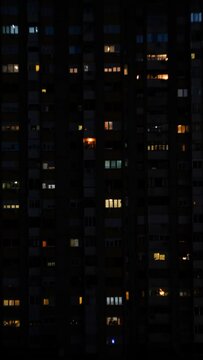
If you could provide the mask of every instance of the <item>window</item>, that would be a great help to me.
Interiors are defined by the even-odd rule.
[[[54,27],[52,26],[45,26],[44,31],[45,35],[54,35]]]
[[[120,33],[120,26],[118,25],[114,25],[108,24],[110,25],[104,25],[104,33],[112,34],[116,34]]]
[[[70,241],[70,247],[79,247],[79,239],[77,238],[71,238]]]
[[[177,96],[180,97],[187,97],[188,95],[188,89],[178,89],[177,92]]]
[[[166,257],[165,254],[155,253],[153,254],[153,258],[156,262],[157,260],[160,261],[165,261]]]
[[[168,55],[166,54],[147,54],[147,60],[163,61],[168,61]]]
[[[2,34],[8,34],[15,35],[19,33],[19,29],[18,25],[11,24],[13,25],[2,26]]]
[[[112,316],[114,317],[107,317],[106,320],[106,325],[109,326],[120,326],[121,324],[121,318],[116,316]]]
[[[94,148],[93,149],[96,147],[96,138],[84,138],[83,141],[84,146],[85,144],[85,148],[90,149]]]
[[[78,25],[73,25],[69,26],[69,27],[68,31],[70,35],[77,35],[81,34],[81,27]]]
[[[104,129],[107,130],[113,130],[113,122],[111,121],[105,121],[104,124]]]
[[[16,190],[20,188],[20,186],[19,181],[15,180],[10,181],[2,182],[2,189],[4,190],[8,189],[6,190]]]
[[[3,320],[3,326],[8,327],[20,327],[20,320],[16,320],[12,319],[13,320]]]
[[[105,169],[120,169],[122,166],[122,160],[105,160]]]
[[[107,53],[119,53],[120,51],[120,45],[104,45],[104,52]]]
[[[13,209],[11,210],[15,209],[19,209],[20,205],[18,204],[3,204],[3,209]]]
[[[126,291],[125,296],[126,300],[128,301],[130,297],[129,296],[129,291]]]
[[[122,200],[120,199],[105,199],[105,208],[121,208],[122,206]]]
[[[69,46],[69,54],[71,55],[78,54],[82,51],[81,50],[80,46],[75,46],[71,45],[73,46]]]
[[[147,145],[147,150],[150,151],[167,151],[169,148],[168,144],[149,144],[151,145]]]
[[[35,71],[38,72],[40,71],[40,66],[41,65],[37,64],[35,66]]]
[[[113,296],[111,297],[106,297],[106,305],[114,305],[119,306],[117,305],[122,305],[122,297],[118,296]]]
[[[48,304],[49,306],[49,299],[47,298],[43,298],[43,305],[47,306]]]
[[[144,42],[144,36],[140,34],[136,35],[136,43],[140,43],[139,44]]]
[[[147,74],[147,79],[163,80],[168,80],[169,76],[168,78],[168,74]]]
[[[69,73],[72,74],[77,74],[78,72],[78,67],[76,66],[70,66],[69,69]]]
[[[3,306],[20,306],[20,300],[18,299],[4,299],[3,302]]]
[[[5,73],[18,73],[19,71],[19,65],[17,64],[5,64],[7,65],[2,65],[2,72]]]
[[[29,34],[37,34],[38,32],[38,26],[29,26],[28,30]]]
[[[126,64],[125,63],[123,71],[125,76],[129,75],[128,74],[128,65]]]
[[[201,22],[202,22],[202,13],[200,12],[192,12],[190,16],[190,20],[192,23],[196,22],[194,23]]]
[[[116,72],[121,72],[121,67],[115,64],[105,64],[104,68],[104,72],[107,73],[111,73],[113,72],[118,73]]]
[[[177,125],[177,133],[179,134],[188,133],[189,131],[189,126],[187,125]]]
[[[79,305],[82,305],[83,303],[83,297],[81,296],[79,296]]]

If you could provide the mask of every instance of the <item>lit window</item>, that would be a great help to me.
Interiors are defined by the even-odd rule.
[[[40,71],[40,66],[41,65],[37,64],[35,66],[35,71],[38,72]]]
[[[106,297],[106,305],[114,305],[119,306],[117,305],[122,305],[122,297],[116,296],[112,297],[114,296],[110,297]]]
[[[188,95],[188,89],[178,89],[177,92],[177,96],[180,97],[187,97]]]
[[[194,60],[195,60],[196,56],[196,54],[195,53],[191,53],[191,59]]]
[[[3,326],[8,327],[20,327],[20,320],[15,320],[11,319],[13,320],[3,320]]]
[[[41,91],[42,93],[46,93],[47,92],[46,88],[42,88]]]
[[[124,73],[125,76],[128,75],[128,65],[126,63],[124,66],[124,71],[123,69]]]
[[[77,74],[78,72],[78,67],[69,67],[69,73],[72,74]]]
[[[106,121],[105,120],[104,125],[105,130],[113,130],[113,122],[111,121]]]
[[[43,301],[43,305],[47,306],[48,304],[49,306],[49,299],[48,298],[44,298]]]
[[[164,80],[168,80],[169,77],[168,74],[148,74],[147,77],[147,79]]]
[[[156,260],[161,261],[165,261],[165,254],[155,253],[153,255],[154,260],[155,260],[158,261]]]
[[[3,209],[19,209],[20,205],[18,204],[3,204]]]
[[[181,257],[182,260],[185,261],[189,261],[190,259],[190,254],[189,253],[187,254],[186,255]]]
[[[120,169],[122,166],[122,160],[105,160],[105,169]]]
[[[29,32],[29,34],[34,34],[38,33],[38,27],[36,26],[29,26],[28,30]]]
[[[107,53],[119,53],[120,51],[120,46],[118,45],[104,45],[104,52]]]
[[[82,305],[83,303],[83,297],[81,295],[79,298],[79,305]]]
[[[164,290],[165,289],[160,288],[158,293],[160,297],[161,296],[168,296],[168,291]]]
[[[48,267],[55,267],[56,264],[55,261],[48,261],[47,264]]]
[[[129,291],[126,291],[126,295],[125,293],[126,297],[127,302],[129,299]]]
[[[200,12],[192,12],[190,15],[190,19],[192,23],[202,22],[202,13]]]
[[[181,146],[180,150],[183,152],[187,151],[186,150],[186,144],[181,144]]]
[[[168,144],[149,144],[151,145],[147,145],[147,150],[150,151],[168,151],[169,147]]]
[[[43,248],[47,247],[47,241],[45,240],[42,241],[42,246]]]
[[[19,33],[19,29],[18,25],[17,25],[11,24],[13,25],[2,26],[2,33],[4,34],[8,34],[15,35]]]
[[[79,239],[77,238],[71,238],[70,241],[70,247],[79,247]]]
[[[177,125],[177,133],[179,134],[188,133],[189,131],[189,126],[187,125]]]
[[[3,306],[20,306],[20,300],[18,299],[4,299],[3,302]]]
[[[91,148],[95,148],[96,146],[96,138],[85,138],[84,137],[83,142],[86,148],[91,149]]]
[[[18,73],[19,71],[19,65],[17,64],[9,64],[5,65],[2,65],[2,72],[5,73]]]
[[[78,125],[78,130],[81,131],[83,130],[83,125]]]
[[[168,55],[166,54],[148,54],[147,56],[147,60],[163,61],[168,61]]]
[[[105,208],[121,208],[122,206],[122,200],[120,199],[105,199]]]
[[[109,65],[105,65],[104,70],[104,72],[108,73],[115,72],[121,72],[121,67],[119,66],[114,65],[110,64]]]
[[[107,317],[106,320],[106,325],[109,326],[120,326],[121,324],[121,318],[116,316],[112,316],[114,317]]]

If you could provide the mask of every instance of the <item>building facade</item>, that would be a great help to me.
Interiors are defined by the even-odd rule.
[[[133,3],[128,0],[70,0],[63,3],[53,0],[0,0],[0,23],[1,101],[0,130],[1,148],[0,155],[1,193],[0,224],[0,272],[1,276],[0,295],[0,346],[9,356],[18,353],[73,358],[78,355],[94,359],[115,358],[124,359],[156,356],[157,358],[177,356],[184,359],[189,353],[191,359],[203,359],[203,111],[202,104],[203,68],[203,1],[189,0],[181,4],[165,0],[144,0]]]

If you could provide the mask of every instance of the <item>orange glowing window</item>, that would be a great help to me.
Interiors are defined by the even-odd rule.
[[[84,144],[86,148],[95,148],[96,146],[96,138],[95,138],[87,137],[89,138],[84,138],[83,140],[83,144]]]
[[[43,249],[45,247],[47,247],[47,241],[45,240],[42,241],[42,245]]]

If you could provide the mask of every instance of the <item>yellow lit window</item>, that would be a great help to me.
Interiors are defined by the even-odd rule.
[[[78,125],[78,129],[79,131],[83,130],[83,125]]]
[[[166,261],[165,260],[165,254],[155,253],[153,255],[154,260]]]
[[[104,48],[104,52],[107,53],[114,53],[115,51],[115,46],[113,45],[105,45]]]
[[[43,305],[47,306],[48,304],[49,306],[49,299],[48,298],[44,298],[43,301]]]
[[[147,79],[153,79],[157,80],[155,79],[160,80],[168,80],[169,77],[168,74],[148,74],[147,77]]]
[[[193,61],[196,57],[196,54],[195,53],[191,53],[191,58]]]
[[[147,56],[147,60],[151,60],[162,61],[168,61],[168,57],[167,54],[148,54]]]
[[[20,327],[20,320],[4,320],[3,322],[3,326],[8,327]]]
[[[122,203],[121,199],[105,199],[105,208],[120,208],[122,207]]]
[[[82,305],[83,301],[83,297],[81,295],[79,298],[79,304]]]
[[[42,88],[41,92],[44,93],[48,92],[47,91],[46,88]]]
[[[35,66],[35,71],[38,72],[40,71],[40,66],[41,65],[37,64]]]
[[[129,298],[129,291],[126,291],[126,299],[128,302]]]
[[[187,254],[186,255],[181,257],[182,260],[186,261],[190,260],[190,254],[189,253]]]

